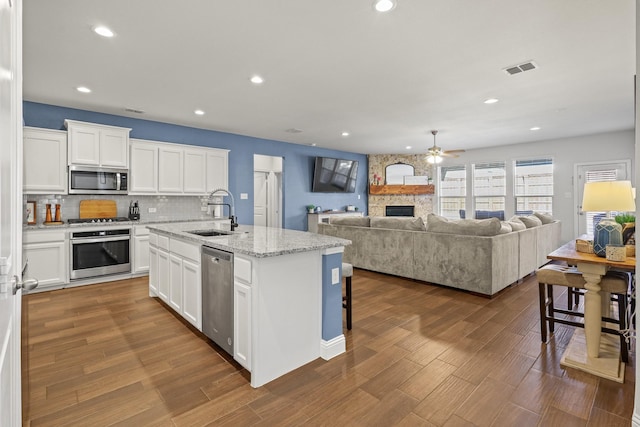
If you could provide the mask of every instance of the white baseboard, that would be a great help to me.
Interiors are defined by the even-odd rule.
[[[632,418],[632,426],[635,427],[640,427],[640,415],[634,410],[634,412]]]
[[[321,357],[325,360],[329,360],[336,356],[340,355],[346,351],[346,340],[343,334],[342,334],[328,341],[322,340],[321,345]]]

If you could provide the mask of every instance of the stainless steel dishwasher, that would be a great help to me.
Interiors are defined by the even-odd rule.
[[[233,253],[220,250],[206,246],[202,246],[202,327],[203,333],[229,354],[233,356],[233,258]]]

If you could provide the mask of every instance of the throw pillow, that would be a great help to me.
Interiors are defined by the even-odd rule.
[[[509,222],[505,221],[501,221],[501,227],[499,231],[499,234],[506,234],[512,232],[512,227]]]
[[[519,219],[524,223],[527,228],[531,228],[535,227],[540,226],[542,225],[542,221],[539,218],[534,215],[531,215],[527,216],[520,216]]]
[[[330,224],[339,225],[351,226],[364,227],[370,227],[370,217],[352,217],[348,216],[346,217],[330,217]]]
[[[395,229],[413,231],[426,231],[426,227],[422,218],[420,217],[372,217],[370,221],[370,227],[373,228]]]
[[[501,226],[499,218],[492,218],[479,220],[471,219],[466,219],[454,221],[450,221],[443,217],[433,214],[429,214],[427,218],[428,226],[428,231],[438,233],[469,235],[480,236],[494,236],[500,233]]]
[[[546,224],[554,222],[554,220],[552,216],[547,214],[538,212],[534,212],[533,215],[540,219],[542,223],[542,224]]]
[[[507,221],[511,226],[512,227],[512,231],[519,231],[524,230],[527,228],[525,224],[516,216],[514,216]]]

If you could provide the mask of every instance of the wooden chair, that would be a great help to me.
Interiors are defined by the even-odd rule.
[[[567,310],[557,308],[554,304],[553,286],[565,286],[568,290],[568,299],[579,298],[578,292],[584,290],[586,282],[576,267],[550,263],[536,271],[539,284],[539,291],[541,338],[542,342],[547,342],[547,331],[553,334],[555,323],[584,328],[583,322],[574,321],[566,317],[558,317],[557,314],[563,314],[567,316],[574,316],[584,318],[584,313],[574,309],[569,301]],[[618,330],[607,327],[602,327],[602,332],[618,335],[620,339],[621,358],[623,362],[628,363],[628,347],[624,334],[627,328],[626,313],[628,302],[629,275],[625,273],[609,272],[600,280],[601,293],[614,295],[618,308],[618,319],[603,316],[602,321],[618,324]]]

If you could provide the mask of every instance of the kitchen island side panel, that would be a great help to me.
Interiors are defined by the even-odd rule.
[[[320,357],[321,336],[322,258],[319,250],[273,257],[254,259],[255,279],[252,288],[252,312],[256,315],[252,316],[252,347],[253,351],[251,375],[251,386],[258,387]]]

